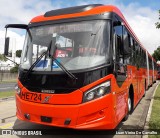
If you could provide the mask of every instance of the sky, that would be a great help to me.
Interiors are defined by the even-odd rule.
[[[135,33],[144,47],[148,50],[151,55],[157,47],[160,46],[160,29],[156,29],[155,24],[158,20],[159,17],[158,12],[159,8],[160,10],[160,0],[0,0],[0,53],[3,53],[4,43],[5,30],[4,26],[7,24],[28,24],[33,17],[44,14],[46,12],[51,10],[69,7],[90,4],[97,4],[114,5],[118,7],[121,11],[128,22],[132,29]],[[16,49],[22,49],[23,47],[23,42],[25,37],[23,33],[14,29],[8,32],[9,36],[13,37],[14,39],[15,40],[11,43],[16,43]]]

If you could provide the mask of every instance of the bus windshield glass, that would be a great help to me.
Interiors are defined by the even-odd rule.
[[[68,70],[78,70],[91,68],[99,66],[104,64],[108,64],[110,60],[109,56],[110,50],[110,21],[104,20],[94,20],[92,21],[87,21],[77,22],[58,24],[47,25],[35,27],[30,28],[27,33],[22,54],[21,62],[20,67],[24,69],[29,69],[43,53],[47,51],[50,46],[50,49],[55,49],[52,54],[56,60],[62,64]],[[56,63],[49,54],[51,54],[49,50],[48,53],[37,63],[33,69],[35,71],[62,71],[60,67]]]

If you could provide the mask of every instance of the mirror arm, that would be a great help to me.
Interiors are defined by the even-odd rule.
[[[5,58],[10,61],[14,63],[19,66],[19,64],[10,59],[4,55]]]
[[[28,25],[24,24],[8,24],[4,27],[7,28],[13,28],[26,29],[28,28]]]

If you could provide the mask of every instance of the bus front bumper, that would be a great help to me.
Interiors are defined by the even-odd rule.
[[[111,98],[111,95],[106,96],[105,98],[101,98],[87,103],[76,105],[59,105],[43,104],[26,101],[22,100],[17,94],[16,96],[16,105],[17,109],[16,114],[19,119],[25,121],[41,124],[53,126],[69,128],[78,129],[91,129],[89,130],[96,129],[112,129],[116,127],[115,125],[114,118],[114,111],[111,104],[111,100],[107,100]]]

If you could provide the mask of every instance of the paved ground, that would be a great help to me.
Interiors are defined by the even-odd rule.
[[[82,135],[73,135],[74,132],[74,134],[76,133],[75,130],[58,129],[53,127],[46,126],[30,123],[21,121],[16,118],[15,113],[15,101],[13,100],[9,100],[1,102],[0,103],[0,128],[3,129],[13,129],[11,128],[18,129],[53,129],[50,131],[55,131],[59,134],[58,135],[46,136],[37,136],[43,138],[53,138],[51,137],[60,138],[75,138],[73,137],[79,138],[83,138],[85,137],[90,138],[88,137],[95,138],[107,138],[138,138],[143,137],[140,135],[108,135],[104,133],[101,136],[100,133],[99,133],[92,135],[92,132],[89,132],[87,136],[86,133],[82,131],[76,131]],[[129,116],[128,120],[119,124],[117,128],[120,129],[139,129],[144,127],[145,121],[147,116],[148,110],[152,97],[154,90],[158,83],[158,82],[152,86],[146,93],[146,97],[145,97],[140,101],[138,105],[135,109],[133,113]],[[18,136],[14,135],[16,136],[9,136],[9,138],[20,138],[23,136]],[[6,138],[6,136],[4,136],[0,135],[0,138]],[[66,131],[68,131],[68,135],[65,134]],[[27,138],[29,137],[28,135]]]
[[[3,92],[15,90],[14,89],[16,83],[15,82],[13,83],[0,83],[0,92]]]

